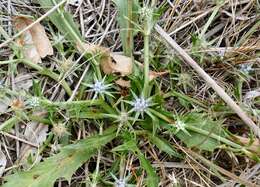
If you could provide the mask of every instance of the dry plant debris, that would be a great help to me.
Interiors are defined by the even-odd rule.
[[[3,187],[21,187],[114,186],[118,187],[139,186],[160,187],[192,186],[246,186],[253,187],[260,186],[260,146],[259,142],[260,110],[260,44],[260,3],[256,0],[226,1],[178,0],[174,1],[106,0],[38,0],[34,1],[2,0],[0,4],[0,182]],[[194,61],[201,69],[200,73],[188,65],[183,62]],[[224,90],[220,93],[212,84]],[[206,78],[212,82],[207,84]],[[224,102],[228,100],[229,106]]]

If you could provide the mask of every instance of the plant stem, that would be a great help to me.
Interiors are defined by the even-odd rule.
[[[64,79],[60,80],[59,79],[60,76],[57,74],[36,64],[30,61],[25,59],[21,59],[21,61],[19,61],[27,65],[36,70],[41,74],[49,77],[58,82],[60,82],[60,83],[66,92],[69,96],[72,94],[72,91],[70,87],[66,81]]]
[[[72,105],[76,106],[80,106],[84,105],[85,106],[102,105],[103,103],[103,101],[101,100],[90,100],[74,101],[58,102],[51,102],[50,100],[44,99],[46,100],[40,100],[41,103],[46,106],[65,107],[63,108],[74,106]]]
[[[201,134],[206,135],[204,136],[208,136],[214,139],[223,143],[225,143],[225,144],[238,149],[243,149],[243,147],[242,146],[231,141],[227,139],[213,133],[209,133],[209,132],[202,129],[197,128],[193,126],[186,126],[187,129],[198,133]]]
[[[131,23],[133,19],[133,15],[132,11],[133,7],[133,0],[127,0],[127,10],[128,8],[127,13],[128,13],[127,17],[128,15],[127,28],[127,33],[126,37],[127,41],[127,45],[130,47],[126,47],[125,52],[127,57],[128,56],[132,58],[133,46],[133,28],[132,23]]]
[[[94,180],[92,186],[92,187],[96,187],[97,185],[97,179],[99,171],[100,162],[101,158],[101,151],[99,148],[98,153],[97,160],[95,173],[93,179]],[[99,135],[102,135],[103,133],[103,128],[101,123],[100,128]]]
[[[145,23],[144,34],[144,86],[143,91],[144,97],[148,97],[149,81],[149,44],[150,34],[148,30],[149,29],[148,26],[147,19]]]

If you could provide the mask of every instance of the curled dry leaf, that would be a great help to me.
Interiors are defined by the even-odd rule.
[[[169,73],[169,71],[164,71],[160,72],[152,71],[150,69],[149,74],[149,79],[150,81],[160,76],[162,76]],[[137,62],[138,66],[142,68],[143,70],[144,66],[142,63],[138,62],[138,64]]]
[[[0,178],[2,176],[6,167],[7,161],[5,154],[0,150]]]
[[[131,58],[126,56],[113,53],[111,53],[111,58],[112,56],[113,61],[110,61],[103,65],[108,66],[110,67],[112,71],[111,73],[119,73],[123,76],[131,75],[133,67],[132,60]]]
[[[28,30],[24,32],[18,40],[18,44],[22,47],[25,58],[29,59],[30,60],[35,63],[37,63],[41,62],[41,58],[43,58],[47,56],[48,55],[53,55],[53,49],[51,44],[45,32],[44,28],[40,23],[36,23],[35,25]],[[18,16],[14,18],[14,22],[15,28],[19,31],[23,30],[23,29],[34,22],[33,20],[27,17],[22,16]]]
[[[149,74],[149,79],[152,80],[160,76],[162,76],[169,73],[169,71],[165,71],[161,72],[150,71]]]
[[[130,81],[129,80],[125,80],[121,78],[117,80],[116,79],[115,83],[120,86],[126,88],[130,88]]]
[[[87,51],[91,53],[101,53],[101,57],[100,62],[101,68],[104,73],[107,74],[119,73],[122,76],[126,76],[131,74],[132,72],[133,67],[132,60],[131,58],[126,56],[113,53],[110,52],[109,49],[101,46],[90,44],[85,44],[81,45],[77,44],[77,47],[80,52],[83,53]]]
[[[258,154],[259,156],[260,154],[260,141],[257,139],[253,140],[253,142],[251,142],[251,139],[239,136],[235,136],[236,139],[240,142],[245,145],[249,145],[248,149]]]

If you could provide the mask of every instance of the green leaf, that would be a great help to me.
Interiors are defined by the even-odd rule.
[[[129,151],[133,151],[131,152],[136,153],[137,149],[138,149],[136,145],[136,142],[134,140],[130,140],[126,142],[125,142],[122,144],[112,149],[113,152]]]
[[[180,158],[182,158],[182,156],[168,143],[165,139],[157,137],[158,136],[151,134],[153,133],[147,132],[146,135],[147,133],[147,138],[160,150],[167,153],[168,155]]]
[[[8,176],[4,179],[8,182],[3,185],[3,187],[52,187],[57,179],[63,177],[69,181],[74,172],[95,153],[99,149],[104,145],[111,141],[116,136],[115,132],[115,128],[104,131],[104,135],[98,135],[82,140],[75,144],[69,145],[62,148],[61,152],[51,157],[40,163],[28,171],[20,172]]]
[[[142,168],[146,171],[147,175],[146,181],[147,185],[147,186],[152,187],[158,187],[159,185],[159,179],[157,175],[156,174],[156,173],[152,167],[152,165],[150,163],[141,152],[140,149],[137,154],[139,160],[140,160]]]
[[[129,140],[123,144],[113,149],[113,151],[132,151],[138,158],[140,162],[141,166],[146,172],[147,176],[146,180],[147,186],[152,187],[158,187],[159,181],[159,179],[155,172],[150,163],[145,157],[142,153],[140,149],[137,146],[136,142],[133,140]]]
[[[0,125],[0,131],[9,132],[14,126],[16,124],[20,121],[23,120],[15,116],[7,120]]]
[[[73,20],[73,18],[71,14],[67,12],[61,7],[49,15],[49,17],[52,22],[58,29],[62,34],[64,34],[66,38],[73,42],[79,43],[83,41],[79,30],[77,25],[76,24]],[[61,0],[38,0],[38,1],[43,8],[47,8],[49,9],[53,7],[58,4]]]
[[[133,24],[133,23],[137,21],[137,17],[139,6],[140,8],[138,1],[136,0],[113,0],[117,7],[118,11],[118,21],[120,28],[120,35],[122,42],[124,51],[127,56],[131,56],[132,55],[133,45],[133,35],[135,28]]]
[[[202,150],[212,151],[216,148],[221,144],[221,142],[215,138],[211,138],[211,134],[217,135],[220,137],[224,137],[224,131],[221,126],[221,123],[217,121],[213,121],[213,120],[208,118],[201,114],[197,113],[190,113],[181,119],[184,123],[185,124],[185,128],[189,131],[189,135],[182,131],[180,131],[175,135],[180,139],[189,147],[196,147]],[[207,131],[207,134],[203,133]],[[202,133],[199,131],[203,131]]]

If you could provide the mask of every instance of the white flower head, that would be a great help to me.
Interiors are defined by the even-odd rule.
[[[144,6],[144,7],[140,9],[140,13],[142,17],[151,17],[153,14],[153,9],[146,6]]]
[[[115,183],[115,187],[126,187],[128,185],[127,182],[129,179],[130,175],[124,178],[120,178],[118,179],[115,175],[111,173],[111,175],[115,181],[114,185]]]
[[[149,107],[154,105],[151,100],[152,100],[151,96],[150,98],[146,98],[142,95],[138,97],[139,96],[136,96],[132,91],[134,98],[134,100],[129,102],[130,101],[126,102],[133,106],[133,107],[129,112],[129,113],[134,112],[136,113],[135,118],[136,119],[138,118],[141,113],[142,116],[143,118],[144,113],[148,113],[149,111],[148,112]]]
[[[252,65],[253,64],[247,63],[243,64],[241,64],[240,67],[240,69],[243,73],[248,74],[253,70]]]
[[[136,98],[134,102],[133,103],[133,107],[134,107],[133,109],[134,111],[142,113],[146,111],[149,106],[149,102],[150,103],[148,99],[145,99],[145,98],[141,96],[140,98]]]
[[[90,90],[100,94],[105,93],[103,92],[107,89],[107,85],[105,85],[103,81],[95,81],[95,83],[89,87],[91,87],[91,89]]]
[[[123,180],[125,179],[119,179],[115,182],[115,186],[118,187],[126,187],[126,181]]]
[[[37,97],[33,97],[29,99],[26,101],[26,104],[30,106],[31,107],[39,107],[40,105],[40,99]]]
[[[186,129],[186,124],[182,121],[178,119],[177,120],[175,124],[176,128],[176,133],[179,133],[177,132],[182,131],[190,136],[192,136],[190,134]]]
[[[95,78],[94,83],[92,84],[87,84],[88,87],[90,87],[89,91],[93,91],[95,94],[93,99],[94,99],[98,96],[96,95],[101,95],[105,94],[109,95],[113,97],[113,95],[112,94],[108,92],[109,87],[110,88],[112,84],[106,84],[105,81],[105,77],[101,80],[99,80]]]

